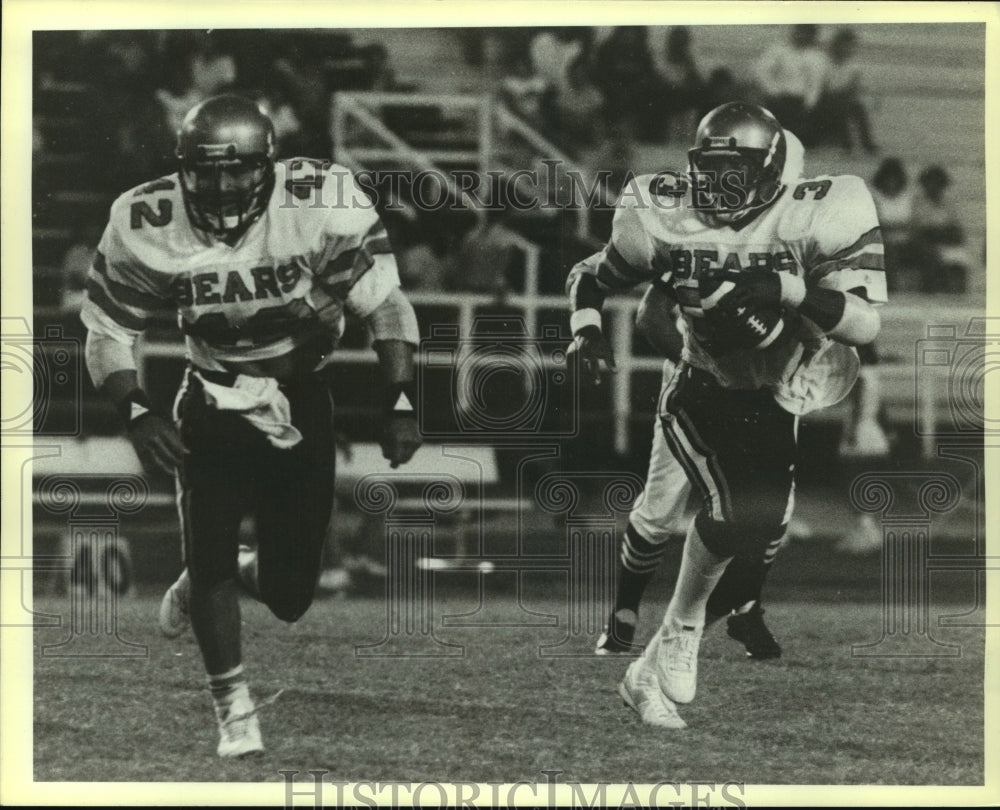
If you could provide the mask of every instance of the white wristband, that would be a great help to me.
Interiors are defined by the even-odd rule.
[[[582,329],[588,326],[595,326],[600,330],[602,327],[602,319],[601,312],[594,308],[585,308],[572,312],[570,319],[570,325],[574,336]]]
[[[806,294],[806,289],[804,281],[799,277],[788,271],[783,271],[778,273],[778,277],[781,285],[781,300],[782,304],[796,309],[802,302]]]

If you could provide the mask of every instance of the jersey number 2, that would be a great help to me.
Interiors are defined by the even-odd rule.
[[[172,219],[172,201],[168,199],[159,199],[156,212],[146,201],[135,202],[131,205],[130,214],[130,223],[131,229],[141,229],[144,220],[154,227],[161,227],[170,223]]]

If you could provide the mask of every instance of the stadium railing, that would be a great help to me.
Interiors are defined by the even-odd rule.
[[[462,200],[468,197],[448,175],[448,170],[458,165],[474,168],[484,182],[491,172],[510,172],[526,168],[506,164],[503,158],[513,139],[529,149],[532,156],[527,162],[554,161],[562,170],[573,172],[583,179],[593,173],[572,159],[494,97],[486,94],[435,94],[376,92],[340,92],[334,94],[331,103],[331,135],[336,160],[355,172],[391,164],[405,166],[416,171],[439,172],[453,200]],[[474,139],[474,149],[468,145],[436,144],[411,145],[385,121],[387,111],[393,109],[426,110],[461,116],[464,124],[475,123],[469,130]],[[564,207],[575,213],[577,235],[583,238],[591,237],[589,213],[578,184],[569,185],[571,197]],[[373,147],[372,140],[383,145]]]
[[[982,310],[963,298],[917,296],[900,296],[883,313],[883,332],[878,341],[880,357],[879,373],[883,382],[883,400],[899,422],[911,422],[921,437],[922,453],[929,458],[933,454],[938,427],[953,420],[955,408],[983,407],[981,396],[972,389],[983,381],[974,379],[975,367],[966,369],[973,377],[957,379],[963,372],[960,359],[988,340],[1000,338],[990,335],[994,320],[984,319]],[[633,341],[635,312],[640,300],[638,296],[609,297],[605,303],[606,325],[620,372],[610,375],[611,416],[615,451],[623,455],[630,451],[630,419],[633,414],[633,395],[636,373],[659,373],[663,363],[660,357],[644,356]],[[478,312],[498,304],[496,298],[487,294],[412,292],[407,295],[418,310],[432,307],[439,318],[443,309],[455,313],[447,321],[456,325],[459,338],[471,337]],[[526,336],[539,338],[541,326],[550,324],[552,312],[561,312],[558,325],[569,344],[568,317],[565,298],[558,296],[513,295],[503,298],[504,309],[521,314]],[[178,339],[142,339],[139,344],[140,374],[151,358],[183,358],[184,346]],[[338,349],[335,363],[374,365],[377,357],[369,347]],[[840,408],[830,408],[808,416],[813,420],[838,420],[843,417]],[[555,368],[558,361],[544,357],[546,368]],[[481,362],[490,361],[487,353]]]

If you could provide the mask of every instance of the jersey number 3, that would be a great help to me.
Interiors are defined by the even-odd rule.
[[[831,181],[827,180],[822,180],[818,181],[807,181],[799,184],[795,189],[792,196],[796,200],[805,199],[807,192],[813,192],[812,197],[813,200],[820,200],[825,197],[831,187]]]

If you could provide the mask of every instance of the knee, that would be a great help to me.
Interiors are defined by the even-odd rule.
[[[728,557],[740,554],[751,554],[783,536],[787,527],[779,521],[762,521],[728,522],[713,520],[703,511],[696,516],[696,528],[703,543],[708,550],[717,555]]]
[[[282,621],[291,623],[297,621],[307,612],[313,601],[313,593],[300,593],[275,596],[265,596],[264,601],[273,614]]]

